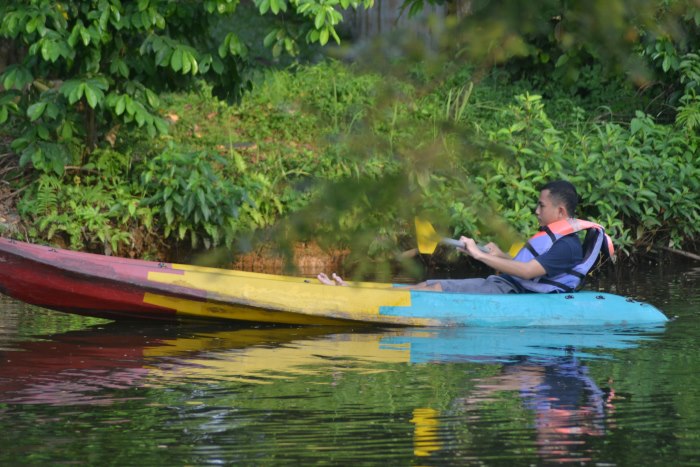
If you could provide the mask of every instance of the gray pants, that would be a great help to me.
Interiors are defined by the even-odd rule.
[[[438,280],[429,280],[425,282],[428,286],[436,283],[440,284],[444,292],[464,293],[485,294],[498,294],[517,293],[517,289],[508,281],[498,276],[491,275],[486,278],[460,279]]]

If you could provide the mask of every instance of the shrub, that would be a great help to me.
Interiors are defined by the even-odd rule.
[[[221,156],[204,151],[193,153],[183,152],[171,147],[149,161],[144,168],[141,177],[145,195],[144,204],[151,207],[165,238],[172,238],[179,243],[189,237],[191,247],[196,248],[201,244],[206,248],[223,244],[230,245],[233,241],[237,228],[238,213],[242,202],[243,191],[226,176],[231,174],[230,164]]]

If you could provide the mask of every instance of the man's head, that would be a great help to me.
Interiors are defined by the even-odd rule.
[[[575,210],[578,203],[578,196],[575,188],[570,182],[563,180],[556,180],[548,183],[542,187],[536,210],[536,214],[541,227],[556,221],[574,216]]]

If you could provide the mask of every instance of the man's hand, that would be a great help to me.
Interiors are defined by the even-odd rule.
[[[487,244],[486,248],[489,252],[485,252],[478,247],[474,239],[467,237],[463,236],[459,239],[465,246],[459,250],[478,260],[483,256],[491,254],[491,250]]]
[[[491,255],[493,255],[504,258],[511,259],[513,259],[512,258],[509,254],[502,251],[495,243],[491,242],[490,242],[485,246],[489,251]]]
[[[460,251],[470,255],[475,259],[503,273],[509,274],[520,277],[524,279],[530,279],[547,274],[542,265],[535,259],[533,259],[526,263],[513,260],[510,256],[504,254],[500,249],[492,250],[488,253],[481,251],[472,238],[462,236],[460,240],[465,246]]]

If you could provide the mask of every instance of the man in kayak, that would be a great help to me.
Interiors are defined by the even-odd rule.
[[[441,280],[431,280],[408,287],[412,289],[465,293],[495,294],[541,292],[568,292],[574,290],[594,263],[603,246],[612,255],[612,244],[600,225],[572,218],[579,199],[575,188],[569,181],[557,180],[546,184],[541,190],[535,213],[540,225],[540,232],[533,236],[514,258],[504,252],[494,243],[488,243],[483,250],[478,247],[474,239],[464,236],[459,239],[464,244],[460,250],[501,273],[484,278]],[[577,231],[590,230],[594,232],[591,245],[585,255]],[[322,273],[317,276],[319,281],[328,285],[349,285],[334,273],[331,278]]]

